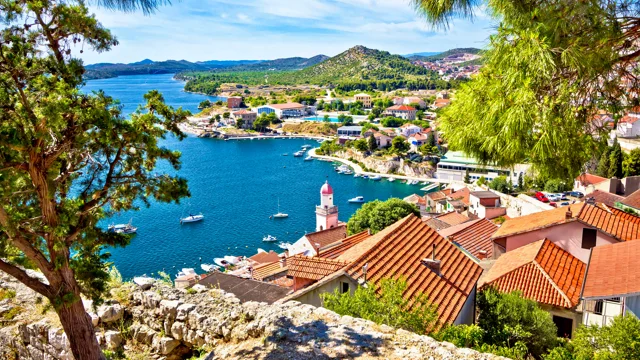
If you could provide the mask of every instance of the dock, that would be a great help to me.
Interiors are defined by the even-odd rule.
[[[330,140],[333,138],[329,137],[320,136],[304,135],[297,134],[295,135],[267,135],[245,136],[241,136],[227,137],[226,140],[252,140],[273,139],[298,139],[321,140]]]

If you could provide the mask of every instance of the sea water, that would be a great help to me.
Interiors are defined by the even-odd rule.
[[[363,195],[366,201],[396,197],[401,198],[420,191],[420,186],[410,186],[399,182],[373,181],[335,173],[332,163],[291,156],[305,144],[318,146],[317,141],[298,139],[279,139],[226,141],[190,136],[181,141],[169,136],[162,145],[182,152],[182,168],[176,173],[187,180],[192,197],[183,199],[179,205],[152,202],[149,208],[119,214],[101,224],[132,222],[139,229],[128,247],[110,249],[113,262],[125,278],[145,274],[149,275],[163,270],[173,275],[182,267],[192,267],[201,273],[200,263],[212,263],[214,258],[227,255],[248,256],[255,254],[258,249],[281,251],[275,243],[266,243],[261,240],[269,234],[277,237],[279,241],[294,242],[308,232],[315,231],[315,207],[320,201],[320,187],[328,180],[334,190],[334,201],[339,209],[339,219],[346,222],[361,205],[348,203],[348,199]],[[101,89],[121,102],[125,107],[124,112],[131,112],[143,101],[142,94],[153,89],[160,89],[169,105],[197,111],[197,106],[202,100],[215,98],[182,92],[183,83],[173,80],[171,75],[150,75],[146,76],[125,76],[112,79],[89,81],[83,90],[88,91]],[[204,221],[180,225],[179,218],[201,212],[205,215]],[[281,212],[290,214],[287,219],[270,219],[278,210],[278,200]],[[172,171],[167,164],[160,164],[158,171]]]

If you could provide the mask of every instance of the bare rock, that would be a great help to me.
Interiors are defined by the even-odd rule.
[[[159,339],[158,339],[155,345],[155,347],[158,352],[159,353],[163,355],[167,355],[171,353],[179,344],[180,346],[180,341],[174,339],[170,337],[163,337]]]
[[[103,323],[111,323],[122,319],[124,314],[124,309],[121,305],[117,304],[111,305],[103,305],[100,307],[98,309],[97,315]]]
[[[176,320],[181,321],[183,321],[187,319],[188,314],[196,308],[195,304],[184,303],[177,307],[177,313]]]
[[[122,344],[123,339],[120,333],[115,331],[106,331],[104,335],[107,348],[111,349],[112,350],[118,349]]]

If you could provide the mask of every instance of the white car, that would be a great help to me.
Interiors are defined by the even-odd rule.
[[[546,194],[547,199],[551,202],[556,202],[561,201],[562,195],[563,194],[555,193],[548,193],[550,194]]]

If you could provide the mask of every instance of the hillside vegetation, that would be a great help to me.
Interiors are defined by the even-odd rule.
[[[240,71],[186,72],[176,75],[179,79],[188,80],[184,90],[214,94],[221,83],[239,83],[249,85],[295,85],[302,84],[325,85],[333,85],[336,89],[345,91],[358,90],[392,90],[400,88],[419,89],[439,89],[451,87],[451,83],[440,80],[436,73],[424,68],[412,64],[411,61],[399,55],[393,55],[387,52],[368,48],[361,46],[355,46],[345,52],[314,65],[298,71]]]
[[[429,56],[423,56],[419,55],[411,56],[410,59],[414,61],[418,60],[421,61],[435,61],[444,59],[452,55],[465,53],[470,54],[478,54],[482,52],[482,50],[477,48],[454,48],[456,49],[451,49],[441,53],[435,55]]]
[[[325,55],[317,55],[311,58],[295,57],[263,61],[251,64],[242,64],[226,68],[220,69],[218,71],[230,72],[249,71],[276,71],[299,70],[319,63],[330,58]]]

